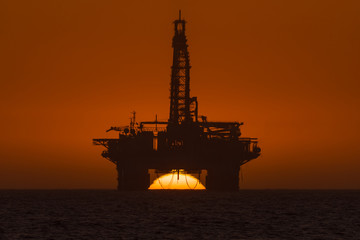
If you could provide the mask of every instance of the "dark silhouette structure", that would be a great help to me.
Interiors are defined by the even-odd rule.
[[[121,127],[111,127],[108,131],[119,131],[119,138],[113,139],[93,139],[94,145],[103,145],[106,149],[101,155],[117,165],[118,177],[118,190],[144,190],[148,188],[155,175],[167,173],[175,169],[186,169],[187,173],[197,176],[208,190],[224,190],[237,191],[239,187],[239,174],[240,166],[259,156],[260,152],[256,138],[241,138],[240,126],[244,123],[236,122],[209,122],[205,116],[198,116],[198,98],[190,96],[190,68],[188,47],[185,32],[185,20],[181,19],[181,11],[178,20],[174,21],[175,33],[172,41],[173,53],[173,61],[171,77],[170,102],[170,113],[168,122],[150,121],[136,123],[134,111],[129,126]]]

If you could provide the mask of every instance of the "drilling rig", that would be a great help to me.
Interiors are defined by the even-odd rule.
[[[118,174],[118,190],[146,190],[157,176],[176,170],[180,171],[185,169],[187,173],[197,177],[208,190],[223,191],[239,191],[239,172],[242,165],[260,156],[261,150],[258,146],[257,138],[245,138],[241,137],[240,127],[243,122],[214,122],[208,121],[206,116],[198,116],[198,98],[190,96],[190,65],[188,47],[185,32],[186,21],[181,18],[181,11],[178,19],[174,21],[174,36],[172,40],[173,56],[173,64],[171,68],[170,101],[170,112],[168,121],[158,121],[156,116],[155,121],[145,121],[137,123],[134,111],[129,126],[117,127],[112,127],[106,131],[119,131],[119,138],[92,139],[95,145],[101,145],[106,148],[101,155],[115,164]]]

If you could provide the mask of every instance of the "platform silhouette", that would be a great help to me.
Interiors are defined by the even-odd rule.
[[[156,116],[155,121],[136,122],[136,115],[134,111],[129,125],[121,127],[112,127],[106,131],[119,131],[119,138],[92,139],[94,144],[103,146],[107,149],[102,152],[102,156],[115,164],[118,172],[118,190],[147,190],[154,178],[175,170],[185,172],[198,178],[207,190],[219,190],[237,191],[239,187],[239,171],[241,166],[260,155],[260,149],[256,138],[241,138],[240,126],[243,122],[214,122],[208,121],[206,116],[198,116],[198,98],[190,96],[190,65],[188,47],[185,32],[186,21],[181,18],[181,10],[178,19],[174,21],[174,36],[172,40],[173,54],[173,64],[171,68],[170,112],[168,121],[158,121]]]

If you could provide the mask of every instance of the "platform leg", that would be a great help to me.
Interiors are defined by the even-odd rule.
[[[208,175],[206,181],[206,189],[212,191],[239,191],[239,167],[235,166],[231,167],[227,167],[219,166],[218,168],[214,168],[208,169]]]
[[[119,166],[118,164],[117,168],[118,174],[118,188],[116,188],[120,191],[140,191],[147,190],[150,184],[149,177],[148,169],[144,168],[145,167],[125,166]]]

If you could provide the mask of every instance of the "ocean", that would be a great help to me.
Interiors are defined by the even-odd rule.
[[[255,239],[360,239],[360,190],[242,190],[238,192],[175,191],[118,192],[114,190],[0,190],[0,240],[27,239]]]

